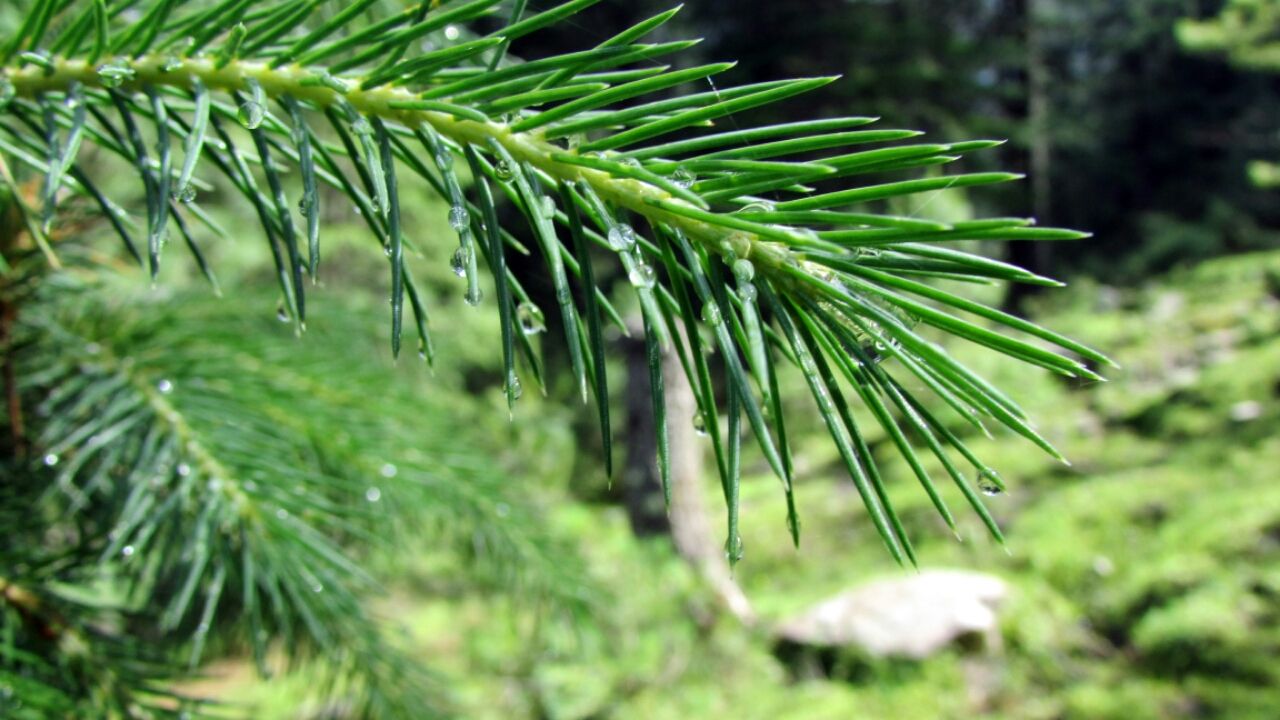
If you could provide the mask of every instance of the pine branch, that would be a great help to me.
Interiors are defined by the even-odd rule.
[[[519,396],[518,359],[535,357],[517,323],[541,316],[503,261],[505,252],[524,249],[509,228],[495,227],[494,196],[506,196],[521,210],[553,285],[571,368],[584,400],[594,390],[603,428],[609,426],[600,313],[617,315],[594,279],[588,247],[614,252],[636,294],[650,339],[675,349],[695,385],[701,421],[711,438],[729,509],[729,556],[735,560],[740,412],[787,496],[789,526],[799,540],[776,372],[783,359],[796,361],[887,549],[904,562],[915,561],[849,403],[854,398],[871,409],[945,517],[950,518],[907,438],[908,429],[933,450],[985,521],[990,519],[974,491],[1000,492],[999,477],[892,375],[906,371],[966,422],[995,421],[1059,457],[1013,401],[920,334],[918,324],[1065,376],[1102,380],[1092,367],[1111,361],[1083,344],[929,284],[933,279],[1054,283],[1013,266],[938,245],[963,240],[1072,240],[1085,235],[1010,217],[949,224],[877,212],[888,200],[1017,180],[1008,173],[937,174],[939,169],[998,142],[919,143],[866,150],[859,146],[913,139],[915,131],[862,129],[872,118],[850,117],[703,133],[719,119],[822,87],[836,78],[785,80],[666,97],[664,93],[730,69],[728,62],[672,71],[653,62],[692,43],[639,43],[673,13],[655,16],[588,50],[520,63],[511,56],[520,38],[586,9],[595,0],[571,0],[532,14],[516,3],[504,29],[474,37],[455,27],[496,13],[497,0],[422,2],[389,16],[362,2],[319,21],[316,2],[183,4],[161,1],[32,3],[0,69],[2,150],[47,178],[46,217],[53,218],[63,192],[93,194],[75,154],[83,138],[126,160],[145,181],[149,264],[154,275],[171,218],[182,233],[202,169],[215,169],[253,207],[272,253],[285,311],[302,329],[306,315],[304,276],[317,274],[321,240],[318,183],[333,185],[355,205],[389,259],[393,351],[399,351],[407,299],[424,355],[432,352],[422,299],[404,262],[408,231],[400,220],[399,171],[422,177],[450,205],[449,222],[459,236],[454,269],[467,279],[466,300],[480,305],[482,262],[497,286],[508,402]],[[710,367],[701,352],[701,330],[709,331],[730,390],[724,437]],[[299,170],[306,230],[293,217],[286,194],[298,184],[283,171]],[[953,451],[975,466],[971,482],[947,458]],[[456,169],[458,157],[467,157],[473,199]],[[921,170],[924,176],[885,180],[887,174]],[[875,183],[849,186],[848,181],[868,174]]]

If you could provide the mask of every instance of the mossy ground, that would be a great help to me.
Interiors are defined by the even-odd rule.
[[[464,717],[635,718],[1071,718],[1280,717],[1280,344],[1280,252],[1216,260],[1125,292],[1091,285],[1051,294],[1036,314],[1045,324],[1104,348],[1123,366],[1107,384],[1080,386],[957,347],[955,352],[998,385],[1014,389],[1042,430],[1075,464],[1066,468],[1008,434],[966,440],[1003,473],[1011,491],[988,502],[1008,537],[1008,552],[992,541],[952,488],[945,492],[965,540],[957,542],[882,436],[870,435],[924,567],[968,567],[998,575],[1011,585],[998,645],[977,653],[949,652],[922,663],[860,663],[856,672],[837,679],[794,673],[773,656],[766,633],[746,630],[717,612],[710,595],[664,540],[636,541],[618,507],[571,500],[567,481],[545,491],[550,525],[582,548],[597,597],[592,618],[541,615],[525,598],[467,592],[446,581],[464,568],[424,551],[414,579],[392,580],[390,597],[379,606],[410,645],[448,680]],[[803,524],[802,547],[795,551],[788,542],[779,486],[760,463],[742,489],[746,556],[736,575],[763,618],[778,620],[868,578],[904,572],[893,564],[862,513],[859,500],[812,419],[793,423],[803,470],[798,490]],[[571,476],[577,445],[567,412],[549,404],[535,409],[541,422],[518,424],[503,444],[515,449],[523,483]],[[254,717],[293,717],[305,683],[241,683],[225,698],[258,707]],[[793,379],[794,412],[806,413],[798,380]]]

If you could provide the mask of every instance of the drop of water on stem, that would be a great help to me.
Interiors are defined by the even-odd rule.
[[[462,205],[454,205],[449,212],[448,221],[450,226],[457,232],[462,232],[468,229],[470,225],[470,214],[467,208]]]
[[[241,104],[238,110],[238,119],[245,128],[251,130],[257,129],[262,123],[266,114],[265,108],[259,103],[253,100],[249,100]]]
[[[629,272],[629,280],[634,287],[642,289],[652,289],[656,283],[656,274],[652,266],[646,264],[642,261],[637,261],[637,263]]]
[[[467,270],[469,255],[465,247],[459,247],[453,255],[450,263],[450,267],[453,273],[458,277],[465,277]]]
[[[609,229],[608,234],[608,240],[611,247],[615,250],[621,252],[628,251],[633,248],[636,242],[635,234],[633,228],[626,224],[618,224]]]
[[[523,302],[517,306],[517,317],[522,333],[526,335],[533,335],[544,332],[546,328],[544,315],[541,309],[531,303]]]
[[[996,496],[1004,493],[1004,486],[998,474],[992,469],[988,468],[984,468],[979,471],[976,481],[977,486],[982,493],[989,496]]]
[[[707,431],[705,419],[703,412],[699,411],[694,414],[692,421],[694,431],[700,436],[707,436]]]

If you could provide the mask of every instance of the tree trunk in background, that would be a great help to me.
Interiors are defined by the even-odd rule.
[[[1044,0],[1026,0],[1023,10],[1026,33],[1026,73],[1027,95],[1026,113],[1029,128],[1028,157],[1029,185],[1032,212],[1038,223],[1050,222],[1052,213],[1051,176],[1052,144],[1049,125],[1050,121],[1049,83],[1050,73],[1041,23],[1045,22]],[[1050,243],[1022,241],[1010,243],[1010,261],[1038,274],[1050,274]],[[1022,314],[1026,300],[1044,288],[1038,286],[1016,283],[1011,285],[1005,299],[1005,306],[1011,311]]]
[[[625,340],[624,347],[627,363],[626,413],[627,421],[627,454],[622,476],[624,498],[633,530],[640,537],[668,530],[678,554],[695,567],[727,610],[746,625],[754,624],[755,617],[748,599],[733,579],[725,554],[723,536],[715,532],[700,484],[703,477],[703,443],[690,428],[697,405],[692,387],[673,351],[665,352],[663,359],[663,376],[670,443],[672,496],[669,514],[664,513],[664,503],[656,459],[657,451],[645,346],[642,340]],[[638,328],[633,328],[633,335],[639,336]]]

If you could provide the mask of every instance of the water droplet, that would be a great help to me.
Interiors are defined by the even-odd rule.
[[[673,182],[679,187],[686,189],[692,186],[696,180],[696,175],[685,167],[678,167],[672,175]]]
[[[362,115],[352,122],[351,126],[354,133],[363,137],[371,137],[374,133],[371,123],[365,118]]]
[[[84,349],[86,354],[93,355],[98,355],[101,351],[101,346],[97,343],[91,342],[86,345]]]
[[[546,331],[545,317],[541,309],[532,303],[522,302],[517,307],[517,317],[522,333],[526,335],[534,335]]]
[[[754,279],[755,271],[753,263],[749,260],[742,258],[734,261],[732,265],[732,271],[736,281],[740,284],[750,283]]]
[[[189,204],[195,201],[197,196],[197,192],[195,188],[192,184],[188,183],[178,190],[177,195],[177,199],[184,204]]]
[[[221,478],[213,477],[207,484],[207,490],[211,493],[217,493],[221,491],[223,487],[223,482]]]
[[[692,420],[693,429],[700,436],[706,436],[707,434],[706,422],[703,414],[700,410],[694,413]]]
[[[127,81],[132,80],[135,74],[134,70],[130,66],[112,63],[101,65],[97,70],[97,74],[102,85],[106,88],[118,88]]]
[[[375,486],[370,486],[365,493],[365,498],[368,503],[376,503],[380,501],[381,497],[381,490]]]
[[[725,548],[726,557],[730,564],[735,564],[742,559],[744,552],[744,547],[742,539],[740,535],[736,535],[726,541]]]
[[[188,477],[191,473],[191,469],[189,465],[185,463],[179,463],[176,467],[176,472],[179,477]]]
[[[385,463],[380,468],[379,472],[382,477],[389,478],[393,478],[398,474],[398,470],[397,466],[391,463]]]
[[[246,492],[255,492],[257,489],[257,483],[251,480],[243,482],[241,488]]]
[[[478,287],[469,287],[464,296],[464,300],[469,306],[474,307],[479,305],[483,299],[483,290]]]
[[[459,28],[454,25],[448,25],[444,30],[445,37],[449,40],[457,40],[461,34]]]
[[[49,453],[44,456],[43,461],[44,465],[50,467],[56,466],[59,461],[59,456],[53,453]]]
[[[127,558],[133,556],[135,553],[135,547],[131,545],[127,545],[122,548],[121,552],[122,556]]]
[[[739,297],[743,302],[749,303],[753,303],[757,300],[758,292],[754,284],[748,282],[743,284],[738,288],[737,293]]]
[[[715,302],[707,302],[702,309],[702,319],[708,325],[713,327],[718,326],[722,321],[721,310]]]
[[[283,508],[279,508],[275,514],[278,519],[283,520],[287,519],[289,516],[289,511]]]
[[[182,68],[184,64],[183,60],[179,57],[173,56],[166,57],[161,66],[161,72],[166,73],[170,73]]]
[[[636,159],[632,157],[622,158],[618,163],[624,166],[635,169],[637,168],[641,168],[641,163]]]
[[[323,592],[325,588],[323,584],[317,581],[313,584],[311,588],[313,592],[318,594]]]
[[[455,252],[451,259],[450,266],[453,273],[458,277],[466,277],[469,254],[466,248],[460,246]]]
[[[500,502],[495,504],[495,514],[501,518],[507,518],[510,514],[510,508],[508,504]]]
[[[656,283],[656,274],[654,268],[639,259],[629,272],[629,280],[634,287],[642,289],[652,289]]]
[[[508,379],[504,390],[509,391],[513,399],[518,399],[522,396],[523,390],[522,384],[518,377],[513,374]]]
[[[298,212],[307,216],[313,207],[312,198],[308,195],[304,194],[298,201]]]
[[[500,158],[494,165],[494,171],[497,178],[504,182],[511,181],[515,176],[515,172],[510,163]]]
[[[462,232],[467,230],[470,225],[470,215],[468,209],[462,205],[455,205],[449,210],[448,221],[450,226],[457,232]]]
[[[278,321],[286,323],[290,321],[290,315],[283,303],[279,303],[276,312],[276,318]]]
[[[977,486],[982,493],[989,496],[996,496],[1004,493],[1004,486],[1003,482],[996,471],[990,468],[984,468],[979,471],[976,481]]]
[[[240,122],[246,129],[253,130],[258,128],[264,120],[266,113],[265,108],[259,103],[252,100],[248,100],[240,105],[238,112],[238,118]]]
[[[556,204],[553,198],[548,195],[542,195],[540,200],[542,215],[549,217],[554,216],[556,209]]]
[[[607,235],[610,246],[616,251],[623,252],[631,250],[634,246],[636,242],[635,234],[633,228],[626,224],[618,224],[610,228]]]
[[[165,379],[161,379],[157,384],[157,390],[162,394],[167,394],[171,393],[174,387],[172,381]]]

